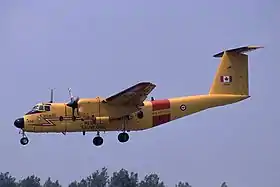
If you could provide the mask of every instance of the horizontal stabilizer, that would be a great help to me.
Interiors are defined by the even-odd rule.
[[[218,53],[213,56],[214,57],[222,57],[224,53],[224,52],[231,53],[244,53],[259,49],[260,48],[264,48],[261,46],[245,46],[243,47],[235,48],[223,51],[223,52]]]

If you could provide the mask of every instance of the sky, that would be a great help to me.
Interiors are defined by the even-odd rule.
[[[232,187],[264,186],[280,187],[280,126],[278,112],[280,87],[278,83],[279,63],[280,2],[276,0],[248,0],[224,1],[220,0],[210,1],[203,0],[191,1],[180,0],[174,1],[161,0],[123,1],[62,0],[36,1],[14,1],[0,1],[0,61],[2,69],[0,76],[2,87],[0,94],[1,104],[0,146],[1,150],[0,171],[8,171],[18,178],[33,174],[38,175],[43,180],[50,176],[65,185],[74,180],[79,180],[105,165],[110,173],[122,168],[139,173],[140,178],[155,171],[170,187],[180,180],[188,181],[193,187],[218,187],[224,180]],[[130,141],[124,144],[119,143],[117,139],[118,132],[101,134],[104,139],[104,145],[96,148],[91,142],[96,133],[87,133],[85,137],[80,133],[70,133],[65,136],[61,134],[38,134],[26,133],[30,141],[27,146],[21,146],[19,142],[21,137],[13,124],[14,120],[20,117],[38,102],[50,101],[50,88],[55,88],[54,98],[58,102],[65,102],[69,100],[67,88],[71,87],[74,95],[81,97],[109,96],[141,81],[150,81],[158,85],[151,95],[157,99],[200,94],[207,94],[220,60],[211,57],[216,53],[228,48],[238,47],[245,45],[261,45],[265,48],[249,53],[249,81],[251,98],[242,102],[201,112],[158,127],[140,132],[130,132]]]

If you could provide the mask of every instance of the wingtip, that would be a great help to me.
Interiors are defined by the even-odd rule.
[[[257,49],[264,48],[264,46],[256,45],[251,45],[247,46],[248,48],[253,49]]]
[[[142,81],[144,82],[140,82],[137,84],[144,85],[150,85],[155,87],[157,85],[153,83],[148,81]]]
[[[156,84],[152,83],[150,83],[151,86],[156,87]]]

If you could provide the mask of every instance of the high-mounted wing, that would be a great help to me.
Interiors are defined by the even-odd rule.
[[[138,106],[142,106],[143,104],[143,102],[151,92],[156,86],[155,84],[148,82],[141,82],[137,84],[120,92],[105,99],[104,102],[105,102],[111,105],[133,106],[137,107]]]

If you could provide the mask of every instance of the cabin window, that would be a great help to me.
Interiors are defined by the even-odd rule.
[[[45,111],[50,111],[50,106],[46,105],[45,107]]]
[[[40,111],[43,111],[44,109],[43,105],[40,105],[39,108]]]

